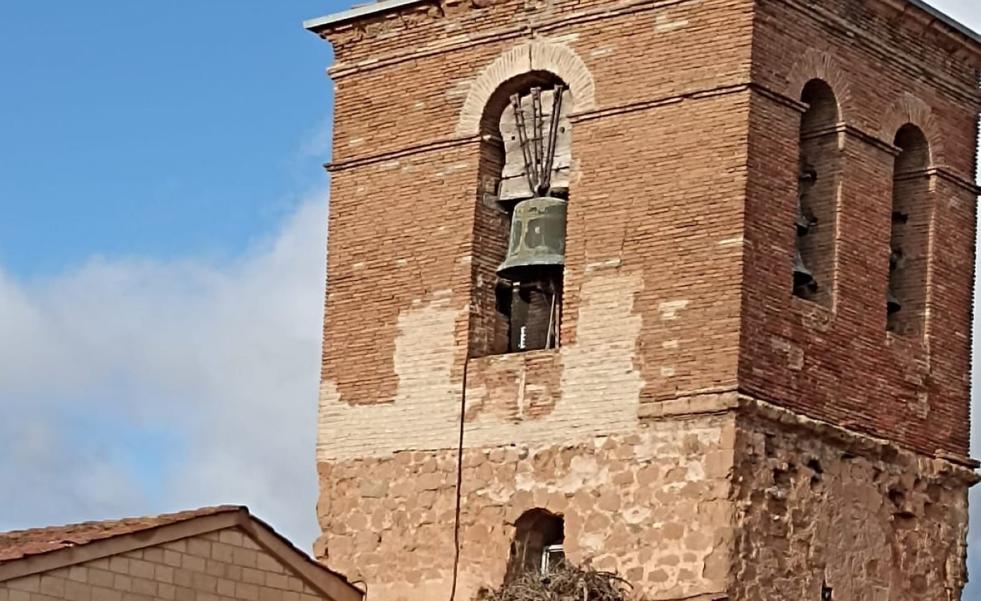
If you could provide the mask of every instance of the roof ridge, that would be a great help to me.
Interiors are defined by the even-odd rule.
[[[81,545],[117,536],[131,534],[207,516],[244,510],[248,511],[248,507],[241,505],[215,505],[189,510],[146,516],[140,516],[79,522],[62,525],[23,529],[0,532],[0,564],[26,556],[50,552],[58,549]]]

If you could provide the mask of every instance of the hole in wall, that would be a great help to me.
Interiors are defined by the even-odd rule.
[[[512,582],[521,575],[531,572],[544,573],[565,561],[564,550],[564,520],[561,516],[540,508],[536,508],[526,512],[515,522],[516,532],[511,546],[505,582]]]

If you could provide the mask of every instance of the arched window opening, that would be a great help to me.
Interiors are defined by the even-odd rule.
[[[479,199],[475,219],[470,355],[477,356],[557,348],[563,283],[566,217],[571,163],[571,126],[568,116],[572,108],[572,94],[563,82],[547,72],[532,72],[505,82],[489,99],[482,120]]]
[[[798,201],[795,219],[796,243],[793,276],[793,291],[796,296],[828,306],[832,305],[834,276],[836,211],[841,154],[839,149],[837,125],[839,120],[838,104],[832,89],[822,80],[812,80],[804,88],[801,101],[809,106],[801,120],[800,133]]]
[[[887,326],[889,331],[908,336],[915,336],[922,333],[926,302],[927,253],[929,234],[929,179],[930,153],[928,141],[922,131],[914,125],[908,124],[898,131],[894,143],[899,150],[894,162],[889,269],[889,283],[886,300]]]
[[[547,574],[565,561],[564,545],[564,521],[562,517],[542,509],[535,509],[525,512],[517,521],[515,538],[511,545],[510,556],[506,576],[506,582],[511,582],[521,575],[529,573]]]

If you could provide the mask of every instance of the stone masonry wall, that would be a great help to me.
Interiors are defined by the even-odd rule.
[[[791,428],[771,420],[740,418],[737,432],[735,482],[737,544],[734,555],[732,600],[737,601],[768,601],[776,599],[820,599],[823,584],[832,588],[834,599],[873,601],[947,601],[959,599],[966,575],[967,483],[972,479],[967,470],[884,445],[868,444],[861,448],[821,435],[810,428]]]
[[[154,546],[43,573],[0,582],[0,601],[156,601],[321,601],[323,597],[238,529],[230,528],[208,534]]]
[[[461,534],[460,585],[455,598],[469,601],[479,587],[501,585],[517,518],[529,509],[542,508],[565,517],[565,549],[571,561],[619,571],[651,599],[713,598],[725,590],[733,538],[729,476],[733,466],[734,420],[731,416],[708,417],[654,422],[632,434],[596,438],[589,441],[545,446],[517,444],[492,448],[468,449],[464,456]],[[456,459],[455,451],[436,453],[404,451],[391,456],[320,463],[321,495],[318,511],[324,532],[316,551],[351,580],[367,580],[369,598],[378,601],[423,601],[448,598],[452,578]]]

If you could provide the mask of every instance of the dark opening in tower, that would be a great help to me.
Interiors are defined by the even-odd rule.
[[[900,150],[894,163],[889,271],[889,285],[886,302],[888,330],[910,337],[922,335],[926,308],[926,289],[929,234],[930,227],[929,182],[930,151],[927,139],[919,127],[909,124],[898,130],[894,143]]]
[[[795,222],[796,238],[793,289],[795,295],[830,307],[833,301],[836,214],[841,154],[839,148],[837,125],[839,120],[838,104],[833,91],[823,80],[812,80],[803,88],[802,101],[809,106],[801,119],[800,138],[798,204]]]
[[[480,193],[475,220],[470,355],[474,356],[518,352],[558,347],[562,297],[567,207],[571,159],[571,128],[568,118],[572,102],[571,94],[562,81],[547,72],[532,72],[513,79],[500,86],[488,102],[482,122]]]
[[[517,520],[515,537],[512,543],[505,581],[511,582],[523,574],[532,573],[546,574],[565,561],[564,545],[564,521],[562,517],[543,509],[533,509],[526,512]]]

